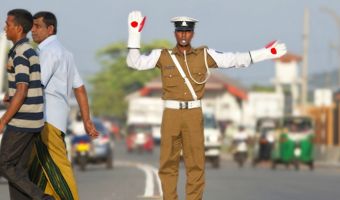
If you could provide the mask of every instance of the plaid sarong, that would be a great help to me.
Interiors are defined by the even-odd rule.
[[[45,123],[45,125],[40,136],[39,136],[35,142],[35,147],[32,154],[30,171],[29,175],[31,180],[36,184],[47,194],[52,195],[55,199],[62,200],[79,200],[76,183],[73,173],[71,164],[69,160],[68,161],[66,146],[64,139],[65,134],[49,123]]]

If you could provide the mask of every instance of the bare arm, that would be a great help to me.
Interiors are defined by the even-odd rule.
[[[16,91],[13,97],[9,103],[8,107],[6,111],[3,115],[0,120],[0,131],[1,133],[4,127],[20,109],[27,95],[28,91],[28,85],[25,83],[18,83],[16,86]]]
[[[83,121],[86,132],[92,137],[97,137],[99,133],[98,132],[95,127],[90,117],[89,104],[88,105],[87,93],[84,85],[81,86],[77,88],[74,88],[74,93],[78,103]]]

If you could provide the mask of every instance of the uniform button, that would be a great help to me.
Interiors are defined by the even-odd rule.
[[[172,76],[170,73],[169,77],[171,78]]]
[[[201,75],[200,71],[198,74]]]
[[[184,94],[185,95],[187,95],[186,91]]]

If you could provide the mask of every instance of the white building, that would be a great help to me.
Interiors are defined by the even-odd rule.
[[[277,93],[283,94],[284,98],[284,115],[298,115],[298,110],[297,108],[300,102],[301,96],[301,85],[302,81],[300,77],[299,68],[298,64],[302,61],[302,57],[300,56],[289,53],[278,59],[275,60],[275,77],[273,80],[276,92]]]
[[[272,92],[249,92],[248,95],[248,100],[244,105],[243,110],[244,108],[244,114],[243,123],[246,125],[254,128],[256,124],[256,120],[260,118],[268,117],[271,118],[279,118],[283,116],[284,114],[284,97],[282,93]]]
[[[248,92],[248,100],[244,104],[243,108],[244,112],[243,119],[243,124],[249,126],[254,127],[257,119],[265,117],[274,118],[279,118],[285,115],[294,115],[298,113],[297,107],[299,103],[301,90],[301,81],[299,73],[299,69],[298,64],[302,59],[300,56],[289,53],[280,58],[275,60],[275,76],[273,81],[275,88],[275,92]]]

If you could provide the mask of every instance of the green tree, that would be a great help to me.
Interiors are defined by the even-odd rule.
[[[251,86],[251,91],[260,92],[275,92],[275,88],[271,86],[267,86],[259,85],[256,84]]]
[[[97,56],[100,62],[103,67],[101,71],[92,76],[89,81],[92,87],[90,94],[92,111],[96,115],[117,116],[115,117],[125,118],[127,107],[127,103],[125,100],[126,95],[139,89],[144,86],[144,84],[160,74],[159,70],[153,70],[139,71],[128,68],[126,64],[126,57],[127,53],[126,42],[118,42],[109,45],[99,50]],[[170,42],[163,40],[156,40],[146,44],[142,44],[141,53],[147,53],[156,48],[168,48],[171,46]]]

